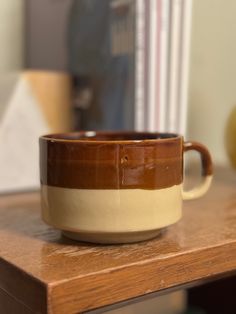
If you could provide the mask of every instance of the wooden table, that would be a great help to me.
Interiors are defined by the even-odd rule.
[[[40,206],[38,193],[4,196],[0,197],[0,302],[1,308],[5,309],[4,314],[13,313],[66,313],[80,313],[153,293],[167,292],[171,289],[186,286],[193,286],[219,276],[225,276],[235,272],[236,268],[236,173],[228,170],[221,170],[216,174],[213,186],[208,194],[201,199],[194,201],[189,201],[184,204],[183,219],[177,224],[168,228],[161,237],[142,243],[127,245],[102,246],[79,243],[63,238],[60,232],[45,225],[40,218]]]

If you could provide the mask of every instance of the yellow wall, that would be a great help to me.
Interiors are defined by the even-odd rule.
[[[227,160],[224,148],[224,131],[226,120],[233,106],[236,105],[236,24],[235,20],[236,4],[236,0],[193,0],[193,19],[190,74],[190,96],[189,101],[190,105],[189,109],[188,138],[195,139],[204,142],[210,149],[213,154],[215,161],[219,163],[226,163]]]

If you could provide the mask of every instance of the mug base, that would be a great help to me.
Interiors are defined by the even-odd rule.
[[[119,244],[132,243],[139,242],[151,239],[156,237],[160,235],[165,228],[160,229],[144,231],[130,232],[117,233],[109,232],[80,232],[62,231],[62,233],[65,237],[78,241],[95,243],[102,244]]]

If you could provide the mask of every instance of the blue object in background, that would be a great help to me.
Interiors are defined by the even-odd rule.
[[[110,0],[74,0],[69,17],[69,32],[68,36],[69,52],[69,71],[76,77],[78,82],[85,80],[89,84],[81,88],[92,88],[93,92],[96,96],[89,105],[78,109],[80,119],[79,128],[87,130],[122,129],[133,129],[134,125],[134,57],[131,53],[117,55],[113,55],[111,50],[111,18],[115,17],[111,13]]]

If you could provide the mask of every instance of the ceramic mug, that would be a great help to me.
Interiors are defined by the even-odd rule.
[[[40,163],[42,214],[43,220],[48,224],[62,230],[65,235],[71,238],[84,241],[103,243],[123,243],[140,241],[154,237],[164,228],[179,221],[182,215],[182,200],[200,197],[208,190],[212,179],[212,164],[211,157],[206,147],[196,142],[184,142],[183,137],[175,134],[140,132],[90,132],[45,135],[40,138]],[[202,164],[202,183],[191,191],[183,191],[183,153],[190,150],[195,150],[200,153]]]

